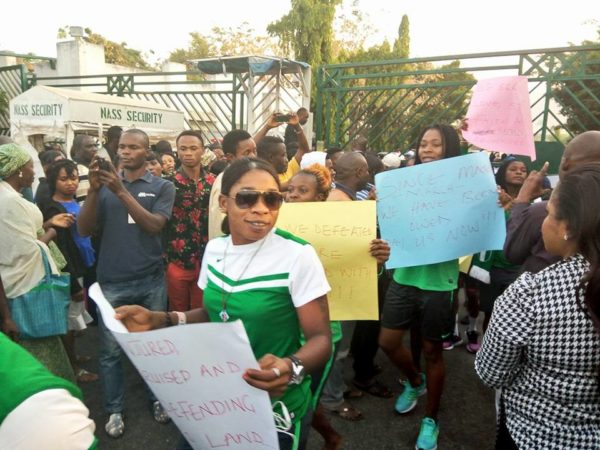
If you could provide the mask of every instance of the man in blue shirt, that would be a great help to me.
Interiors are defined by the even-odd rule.
[[[106,170],[100,169],[97,159],[92,163],[89,177],[90,187],[78,221],[78,230],[82,236],[88,236],[95,232],[100,233],[102,240],[98,257],[97,278],[107,299],[115,307],[127,304],[138,304],[152,310],[166,310],[167,301],[165,283],[164,264],[162,258],[161,232],[171,215],[176,190],[171,182],[152,176],[146,169],[146,156],[149,151],[149,139],[145,132],[137,129],[124,131],[119,141],[118,153],[124,170],[119,174],[110,163]],[[121,362],[121,349],[112,335],[100,320],[101,341],[100,368],[105,410],[111,415],[104,429],[110,436],[116,438],[124,433],[123,409],[124,397],[124,383]],[[150,393],[154,418],[159,422],[167,422],[169,418],[158,401]]]

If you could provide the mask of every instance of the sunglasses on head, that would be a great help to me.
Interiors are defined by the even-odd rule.
[[[237,207],[241,209],[247,209],[254,206],[258,201],[261,196],[263,201],[269,210],[278,210],[281,206],[283,202],[283,195],[277,191],[266,191],[264,192],[252,190],[241,190],[233,197],[229,197],[234,199]]]

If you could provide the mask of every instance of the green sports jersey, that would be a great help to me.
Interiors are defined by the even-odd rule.
[[[268,352],[282,358],[294,353],[301,347],[301,329],[295,309],[328,293],[330,289],[321,263],[314,249],[306,242],[282,230],[274,229],[262,240],[246,245],[233,245],[229,235],[210,240],[205,251],[198,285],[204,292],[204,306],[211,321],[220,321],[221,310],[226,309],[229,321],[241,319],[247,332],[254,355],[258,360]],[[283,397],[275,400],[281,400],[293,415],[294,421],[301,419],[310,403],[310,378],[306,377],[302,384],[290,386]]]
[[[50,390],[63,389],[79,400],[83,400],[82,394],[79,388],[72,383],[51,373],[37,360],[29,353],[20,346],[13,342],[4,334],[0,332],[0,384],[1,388],[0,401],[0,424],[5,421],[8,415],[16,409],[24,402],[37,394]],[[88,450],[94,450],[98,447],[95,437]]]
[[[433,264],[418,266],[399,268],[395,269],[393,277],[394,281],[399,284],[416,287],[423,290],[438,291],[451,291],[457,288],[459,270],[458,259],[454,259],[449,261]]]

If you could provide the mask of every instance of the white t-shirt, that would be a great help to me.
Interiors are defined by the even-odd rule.
[[[296,308],[328,293],[331,289],[326,278],[322,264],[312,246],[288,232],[274,228],[263,240],[244,245],[233,245],[230,235],[211,240],[207,245],[202,263],[198,286],[205,290],[209,281],[223,290],[232,294],[267,288],[287,287],[293,303]]]

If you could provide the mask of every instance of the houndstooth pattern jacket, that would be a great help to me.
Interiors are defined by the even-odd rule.
[[[582,449],[600,449],[600,387],[597,369],[600,362],[600,336],[593,326],[591,319],[580,307],[576,295],[581,278],[589,268],[587,261],[580,254],[561,261],[536,274],[524,273],[496,301],[489,327],[475,361],[476,371],[485,384],[502,390],[508,430],[519,449]]]

